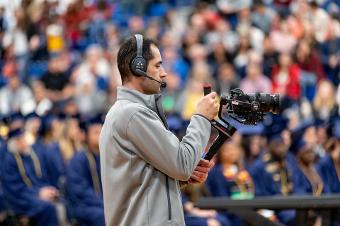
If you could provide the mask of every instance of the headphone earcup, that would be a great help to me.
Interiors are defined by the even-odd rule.
[[[137,69],[142,70],[140,71],[146,72],[147,67],[146,60],[144,58],[140,57],[135,57],[137,58],[133,59],[131,66],[131,69],[134,75],[138,77],[143,76],[143,75],[138,72]]]

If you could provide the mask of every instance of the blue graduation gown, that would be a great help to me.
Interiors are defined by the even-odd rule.
[[[211,194],[213,196],[218,197],[220,196],[231,197],[233,192],[237,190],[237,186],[235,182],[236,181],[227,180],[223,174],[222,165],[218,164],[209,172],[208,177],[206,183],[207,188]],[[227,213],[223,214],[227,217],[234,226],[241,225],[242,225],[242,221],[237,217],[234,215]]]
[[[64,190],[65,182],[64,183],[65,179],[66,171],[65,173],[66,166],[58,143],[54,143],[45,145],[43,148],[44,148],[43,155],[45,159],[46,163],[46,167],[47,175],[49,182],[54,186],[62,190]]]
[[[184,211],[184,217],[186,225],[187,226],[205,226],[209,225],[207,224],[208,218],[204,217],[200,217],[192,215],[191,214]],[[227,217],[222,214],[218,213],[215,218],[221,225],[222,226],[232,226],[230,225],[237,226],[235,225],[230,223],[229,219]],[[182,194],[182,202],[183,206],[187,201],[188,203],[188,198],[186,195]]]
[[[91,169],[89,160],[85,151],[83,151],[75,154],[69,163],[66,170],[67,185],[67,197],[69,205],[70,215],[75,218],[81,223],[85,225],[92,226],[105,226],[104,215],[103,202],[100,168],[100,159],[99,155],[96,155],[89,152],[88,154],[93,156],[95,160],[95,165],[96,173],[98,177],[99,181],[99,190],[95,191],[95,184],[94,179],[91,174]]]
[[[58,225],[56,210],[52,203],[39,199],[39,189],[48,185],[45,172],[44,171],[44,163],[41,161],[42,178],[37,176],[34,167],[33,161],[30,155],[20,154],[22,160],[26,175],[32,183],[32,186],[27,185],[24,181],[19,171],[19,168],[13,153],[8,152],[5,156],[3,178],[3,188],[6,201],[11,209],[18,215],[25,215],[31,218],[32,221],[38,226],[53,226]],[[39,160],[41,160],[39,154],[38,156]]]
[[[319,162],[317,166],[317,169],[325,185],[329,188],[329,192],[334,193],[340,193],[340,183],[338,175],[337,175],[333,160],[329,154],[326,154]]]
[[[3,164],[0,164],[0,212],[4,211],[5,209],[5,204],[4,197],[2,189],[2,178],[3,168]],[[4,158],[6,153],[6,143],[2,139],[0,136],[0,162],[2,163],[4,162]]]
[[[295,167],[293,176],[294,175],[293,179],[294,183],[293,193],[296,194],[313,194],[313,189],[311,183],[299,167]],[[321,193],[328,193],[329,191],[329,190],[328,186],[324,183],[323,184],[323,188]]]
[[[281,184],[280,180],[275,181],[274,178],[276,176],[268,171],[268,162],[264,162],[264,157],[260,158],[252,166],[249,171],[253,179],[255,187],[255,196],[267,196],[282,195]],[[276,214],[280,222],[281,222],[287,225],[295,225],[295,210],[284,210],[282,211],[277,211]],[[290,183],[292,183],[292,187],[294,187],[293,173],[292,169],[296,168],[294,162],[291,158],[291,156],[287,156],[286,161],[288,171],[288,175]]]

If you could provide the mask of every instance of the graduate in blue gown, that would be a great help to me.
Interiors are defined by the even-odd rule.
[[[314,148],[313,144],[305,141],[302,137],[297,143],[292,150],[296,155],[298,167],[294,168],[294,194],[308,194],[316,196],[320,196],[323,193],[328,193],[329,191],[327,184],[324,184],[319,173],[318,172],[315,164],[316,154],[313,148]]]
[[[321,159],[317,165],[317,168],[320,175],[325,185],[329,188],[329,192],[332,193],[340,193],[340,145],[339,140],[335,138],[331,138],[327,143],[328,148],[327,146],[328,153]]]
[[[193,203],[191,202],[187,196],[187,195],[182,193],[182,201],[184,212],[184,217],[186,225],[187,226],[208,226],[212,225],[229,226],[235,226],[235,225],[231,223],[227,217],[221,214],[214,210],[205,210],[194,207]]]
[[[245,168],[243,163],[244,161],[242,157],[242,150],[239,146],[232,142],[224,143],[218,153],[216,166],[210,171],[206,183],[206,185],[211,194],[216,197],[222,196],[226,197],[230,197],[232,199],[252,199],[254,195],[254,185],[251,177],[249,173]],[[242,225],[241,220],[235,216],[227,213],[226,215],[234,226]]]
[[[65,188],[66,172],[65,170],[70,160],[76,152],[83,148],[82,144],[83,140],[82,137],[82,133],[80,129],[78,115],[73,115],[69,116],[59,116],[58,123],[61,123],[61,127],[62,129],[57,140],[54,140],[45,146],[46,149],[45,154],[48,167],[47,169],[50,182],[55,186],[62,190]]]
[[[292,193],[294,185],[293,182],[293,170],[295,166],[294,161],[292,161],[288,154],[288,149],[290,144],[286,142],[285,138],[285,134],[286,130],[280,130],[274,131],[268,130],[267,139],[268,137],[268,151],[263,155],[261,159],[257,160],[254,164],[249,170],[254,182],[255,188],[255,196],[267,196],[282,195],[286,196]],[[295,211],[291,210],[285,210],[283,211],[277,211],[276,215],[279,221],[287,225],[294,225],[295,215]]]
[[[90,120],[87,126],[86,133],[87,148],[83,151],[76,153],[70,161],[66,171],[67,179],[66,183],[67,189],[67,196],[69,204],[70,215],[78,221],[84,226],[105,226],[104,216],[102,188],[100,168],[99,143],[99,136],[102,124],[101,118],[95,118]]]
[[[24,215],[29,217],[32,225],[43,226],[54,226],[58,225],[56,209],[53,203],[59,196],[59,191],[47,183],[44,164],[39,155],[28,145],[23,129],[15,129],[9,132],[8,149],[4,161],[3,184],[2,182],[5,197],[10,209],[17,215]]]

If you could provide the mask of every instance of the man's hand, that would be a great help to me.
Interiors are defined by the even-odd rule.
[[[188,181],[189,184],[202,183],[206,181],[208,174],[209,170],[215,165],[215,162],[206,160],[205,159],[201,159],[195,169],[193,173]]]
[[[196,108],[196,112],[194,113],[202,115],[208,119],[211,120],[215,118],[218,112],[218,105],[217,94],[214,92],[202,97],[198,102]]]

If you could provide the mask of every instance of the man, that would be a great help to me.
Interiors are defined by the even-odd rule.
[[[81,225],[105,226],[104,217],[103,201],[100,176],[100,171],[99,140],[99,136],[102,123],[100,119],[96,117],[90,120],[86,129],[87,150],[82,151],[75,154],[67,167],[66,173],[67,179],[67,195],[70,202],[70,208],[72,211],[72,217],[78,220]]]
[[[187,129],[186,134],[181,141],[167,129],[167,124],[160,105],[160,87],[166,87],[164,81],[167,75],[162,66],[162,60],[160,52],[155,43],[149,39],[144,39],[140,34],[123,42],[118,53],[118,68],[121,75],[123,86],[118,88],[116,103],[112,106],[107,115],[100,136],[100,149],[105,218],[107,226],[118,225],[185,225],[178,181],[199,182],[205,181],[208,171],[214,165],[201,158],[210,135],[211,127],[210,121],[218,114],[216,93],[212,93],[200,99],[197,105],[196,113],[191,117],[191,121]]]

